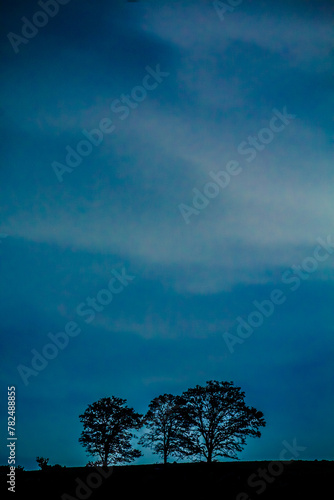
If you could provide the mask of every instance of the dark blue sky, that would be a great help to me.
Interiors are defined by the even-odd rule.
[[[14,1],[2,8],[1,135],[2,139],[0,244],[1,294],[2,405],[5,409],[7,386],[17,386],[17,463],[35,469],[35,456],[49,456],[51,465],[84,466],[88,459],[78,441],[82,429],[78,415],[99,398],[113,395],[128,399],[128,404],[144,414],[152,397],[169,392],[176,394],[211,379],[233,381],[245,391],[247,403],[264,412],[267,424],[260,439],[250,440],[240,458],[246,460],[278,459],[285,440],[305,448],[299,459],[333,459],[333,337],[334,261],[333,201],[333,10],[331,1],[281,2],[245,0],[229,12],[216,11],[212,1],[154,1],[138,2],[69,0],[52,16],[35,13],[43,11],[37,2]],[[145,450],[139,463],[156,461],[160,458]],[[1,433],[6,439],[7,413],[1,412]],[[7,463],[5,446],[1,446],[1,463]],[[37,360],[36,353],[49,355],[49,361]],[[40,26],[27,25],[26,19]]]

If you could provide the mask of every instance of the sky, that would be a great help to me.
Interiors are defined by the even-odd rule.
[[[298,460],[334,459],[333,412],[334,299],[333,160],[333,4],[329,1],[242,1],[238,2],[184,1],[104,1],[72,0],[49,4],[14,0],[2,6],[1,27],[1,216],[0,220],[1,314],[1,443],[7,443],[7,386],[16,386],[16,463],[28,469],[37,469],[36,456],[48,457],[51,465],[84,466],[90,459],[78,441],[82,428],[78,416],[93,402],[112,395],[123,398],[138,412],[145,413],[152,398],[165,393],[177,394],[209,380],[232,381],[245,392],[246,403],[263,412],[267,423],[260,439],[248,439],[240,460],[277,460],[286,442],[298,444]],[[143,447],[144,456],[133,463],[150,463],[162,460]],[[1,446],[1,463],[8,463],[6,445]]]

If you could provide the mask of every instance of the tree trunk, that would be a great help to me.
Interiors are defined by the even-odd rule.
[[[108,457],[108,447],[107,443],[104,447],[104,453],[103,466],[106,467],[107,467]]]
[[[211,464],[212,462],[212,450],[210,449],[208,450],[207,459],[207,463]]]

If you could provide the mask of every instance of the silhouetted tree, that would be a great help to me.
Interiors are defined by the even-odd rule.
[[[208,381],[206,386],[202,387],[198,385],[194,388],[189,389],[182,394],[183,403],[179,410],[185,425],[190,431],[190,439],[183,443],[191,454],[196,457],[204,456],[208,463],[219,457],[237,458],[237,452],[241,452],[245,444],[247,436],[260,437],[261,435],[259,428],[265,426],[265,421],[261,412],[252,407],[248,407],[244,401],[245,394],[231,382]]]
[[[40,457],[38,457],[40,456],[36,457],[36,461],[41,469],[41,470],[45,470],[51,467],[50,466],[49,464],[48,466],[49,458]]]
[[[182,456],[186,453],[182,447],[183,437],[186,433],[186,429],[183,424],[183,421],[179,412],[179,407],[182,402],[181,397],[170,394],[164,394],[153,399],[149,405],[149,409],[144,418],[144,423],[148,430],[139,440],[139,444],[152,448],[153,452],[162,456],[166,465],[169,455]]]
[[[103,398],[88,406],[85,412],[79,416],[84,428],[78,441],[86,448],[89,455],[100,457],[103,466],[113,463],[129,462],[143,454],[139,451],[131,446],[131,438],[135,436],[129,431],[132,429],[139,429],[142,425],[142,415],[136,413],[133,409],[126,406],[126,400],[114,396]]]

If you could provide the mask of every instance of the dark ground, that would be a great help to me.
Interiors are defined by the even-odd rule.
[[[116,466],[109,470],[109,477],[102,477],[99,469],[85,467],[75,468],[50,468],[45,471],[18,471],[16,475],[16,493],[1,494],[1,498],[45,500],[61,499],[66,500],[81,499],[102,500],[137,496],[142,493],[148,498],[159,498],[162,494],[193,499],[205,499],[210,495],[223,500],[267,500],[324,499],[333,497],[334,461],[293,461],[287,464],[283,462],[223,462],[211,464],[201,463],[169,464],[165,466],[156,464],[148,465]],[[1,490],[7,490],[5,472],[2,467],[1,476]]]

